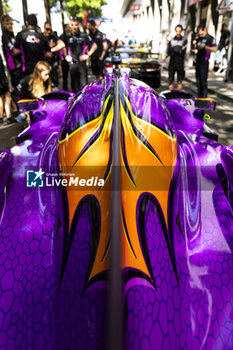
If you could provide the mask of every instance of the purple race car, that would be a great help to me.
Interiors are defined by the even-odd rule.
[[[184,92],[163,92],[159,97],[149,86],[128,77],[128,70],[108,69],[103,81],[97,81],[87,86],[76,95],[64,92],[50,93],[40,100],[20,101],[20,109],[30,111],[31,125],[17,137],[17,145],[10,150],[1,150],[0,157],[0,349],[53,349],[98,350],[116,348],[112,343],[123,342],[117,349],[138,350],[171,349],[233,349],[233,146],[224,147],[217,142],[217,136],[205,125],[203,109],[212,109],[214,102],[210,100],[199,100]],[[114,327],[119,331],[119,339],[111,339]]]

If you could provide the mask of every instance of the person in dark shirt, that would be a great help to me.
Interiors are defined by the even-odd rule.
[[[194,51],[196,54],[196,78],[198,94],[198,97],[205,98],[207,97],[208,91],[207,80],[208,78],[209,60],[211,52],[216,52],[217,50],[215,39],[207,33],[206,27],[204,25],[200,25],[198,28],[197,33],[198,34],[195,45]]]
[[[67,55],[68,49],[67,42],[68,38],[71,33],[71,31],[69,23],[66,23],[64,27],[64,31],[60,37],[61,40],[65,43],[65,47],[61,50],[62,69],[63,79],[63,88],[64,90],[68,90],[68,79],[69,65],[65,58]]]
[[[27,16],[27,28],[17,34],[14,52],[20,54],[21,52],[22,62],[22,70],[24,75],[28,75],[32,73],[37,62],[45,59],[46,58],[51,58],[52,54],[50,51],[50,47],[48,42],[44,35],[38,32],[37,27],[37,20],[36,15],[32,14]]]
[[[11,17],[8,15],[4,15],[2,18],[2,42],[3,50],[7,65],[10,73],[11,79],[11,83],[13,87],[16,87],[19,82],[21,78],[21,60],[19,56],[14,54],[15,38],[13,31],[13,25]]]
[[[46,94],[52,92],[51,76],[50,78],[51,67],[48,62],[42,61],[38,61],[35,66],[33,73],[30,75],[28,75],[21,79],[20,82],[11,94],[13,100],[16,104],[21,98],[39,98]],[[17,121],[20,122],[26,119],[26,125],[29,125],[30,117],[29,113],[20,113],[16,118]]]
[[[103,78],[104,60],[108,47],[107,42],[103,33],[96,28],[96,26],[95,21],[92,20],[88,22],[88,27],[90,31],[90,35],[93,41],[97,44],[97,48],[93,54],[91,58],[91,65],[93,74],[95,75],[97,79]]]
[[[10,94],[8,81],[6,76],[4,67],[1,55],[0,56],[0,123],[3,123],[3,116],[4,108],[6,113],[7,121],[6,119],[7,124],[13,123],[15,121],[14,120],[11,116],[11,96]]]
[[[51,58],[48,58],[48,61],[52,68],[51,73],[52,84],[56,87],[60,84],[59,83],[58,68],[60,60],[60,57],[58,52],[53,52]],[[48,40],[50,48],[55,47],[61,40],[53,33],[51,24],[50,23],[46,21],[44,24],[44,33],[43,33],[46,39]]]
[[[125,46],[125,44],[122,40],[117,38],[114,43],[113,46],[114,51],[118,50],[117,49]]]
[[[87,36],[87,34],[80,31],[79,28],[79,23],[78,19],[73,17],[70,21],[71,33],[67,38],[68,56],[67,54],[66,59],[70,64],[71,86],[73,91],[76,92],[78,91],[87,84],[87,70],[86,61],[94,52],[97,48],[96,43],[92,42],[91,38]],[[62,45],[56,45],[56,47],[52,48],[51,51],[54,52],[61,49],[65,47],[65,43]],[[91,47],[89,51],[87,51],[89,47]]]
[[[176,35],[173,39],[169,41],[167,51],[168,56],[170,56],[169,69],[169,89],[173,91],[174,85],[174,81],[175,73],[177,73],[177,88],[178,90],[182,90],[182,81],[184,78],[185,73],[184,68],[184,59],[186,51],[187,43],[187,39],[181,35],[183,30],[183,28],[181,25],[177,25],[175,28]]]
[[[215,56],[215,60],[214,71],[219,71],[219,72],[227,67],[227,53],[229,48],[230,36],[230,31],[228,30],[222,30],[222,31],[219,43],[217,49],[216,55]]]
[[[20,82],[15,89],[11,94],[13,99],[17,103],[21,99],[26,97],[29,98],[39,98],[45,94],[52,91],[51,77],[50,75],[51,71],[51,67],[48,62],[42,61],[38,61],[36,65],[32,74],[24,77]]]

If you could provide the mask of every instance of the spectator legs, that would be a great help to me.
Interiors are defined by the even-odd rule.
[[[69,66],[68,62],[64,59],[63,61],[62,59],[62,66],[63,82],[63,88],[64,90],[68,90],[68,78]]]
[[[86,63],[84,62],[80,62],[73,64],[70,66],[71,82],[72,91],[77,92],[87,84],[87,70]]]
[[[7,119],[10,119],[11,117],[11,96],[10,92],[7,92],[5,95],[5,110]]]
[[[0,95],[0,120],[2,123],[3,119],[3,102],[4,96],[2,95]]]
[[[88,77],[86,62],[81,62],[80,65],[80,86],[81,84],[80,88],[83,88],[86,84],[87,86],[88,81],[87,77]]]
[[[207,82],[208,74],[209,62],[207,61],[203,61],[205,62],[197,63],[196,66],[196,78],[198,94],[198,97],[202,97],[203,98],[207,97],[208,93]]]
[[[55,87],[58,87],[59,83],[59,80],[57,67],[53,68],[52,69],[50,75],[51,73],[51,78],[52,82]]]

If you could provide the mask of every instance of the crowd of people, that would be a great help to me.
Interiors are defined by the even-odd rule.
[[[50,23],[45,21],[43,31],[38,26],[37,17],[33,14],[27,16],[26,27],[15,36],[13,30],[13,21],[9,15],[2,16],[2,45],[5,58],[10,76],[10,82],[8,81],[1,55],[0,59],[0,123],[2,123],[5,109],[6,121],[7,124],[15,122],[15,118],[18,114],[17,107],[17,102],[20,98],[29,97],[38,98],[58,87],[59,83],[59,74],[62,73],[63,81],[63,89],[68,91],[68,74],[70,73],[72,91],[77,92],[87,84],[87,60],[90,60],[93,73],[97,79],[103,77],[104,62],[108,49],[108,43],[104,34],[97,29],[94,21],[89,21],[87,30],[80,30],[80,23],[78,18],[74,17],[70,17],[70,22],[64,26],[64,31],[60,37],[53,31]]]
[[[63,78],[63,89],[68,91],[68,77],[70,73],[71,89],[75,93],[87,84],[87,61],[89,60],[94,75],[98,79],[103,77],[104,62],[111,44],[102,32],[98,30],[94,21],[89,21],[87,28],[81,30],[79,19],[71,16],[69,23],[64,26],[64,31],[60,37],[53,31],[50,23],[46,21],[42,31],[38,26],[37,17],[33,14],[27,16],[26,26],[15,36],[13,29],[13,21],[9,15],[4,15],[1,20],[2,28],[2,46],[10,77],[10,83],[5,70],[2,57],[0,55],[0,124],[4,121],[4,111],[6,124],[16,122],[18,114],[17,102],[20,98],[29,97],[38,98],[58,87],[60,74]],[[213,37],[208,34],[205,26],[200,25],[192,41],[192,50],[195,56],[197,95],[203,98],[207,97],[207,83],[210,54],[216,52],[215,70],[222,69],[229,43],[229,32],[224,27],[218,47]],[[175,36],[168,41],[167,54],[170,58],[168,69],[169,73],[169,89],[173,91],[175,76],[177,73],[177,89],[182,91],[182,84],[185,74],[185,57],[187,45],[187,40],[182,34],[184,28],[180,24],[175,27]],[[116,47],[120,46],[118,38],[115,42]]]
[[[219,45],[217,45],[215,40],[212,36],[208,34],[205,25],[199,25],[197,29],[197,33],[194,33],[192,43],[192,51],[195,56],[196,81],[197,87],[197,96],[200,98],[206,98],[208,93],[208,88],[207,84],[209,67],[209,61],[211,53],[216,53],[214,70],[218,72],[227,67],[227,49],[228,51],[230,32],[224,26],[222,29]],[[177,89],[182,91],[182,84],[185,74],[185,56],[187,45],[187,39],[182,35],[183,29],[182,25],[178,24],[175,28],[176,35],[170,40],[168,41],[167,54],[170,58],[169,63],[169,89],[173,91],[175,74],[177,74]]]

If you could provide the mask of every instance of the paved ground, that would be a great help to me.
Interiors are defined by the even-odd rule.
[[[217,103],[216,111],[211,111],[208,113],[211,118],[206,122],[209,127],[219,134],[219,142],[225,145],[233,145],[233,83],[224,83],[224,78],[222,75],[216,76],[214,73],[210,72],[209,77],[209,96],[215,98]],[[23,124],[16,123],[10,125],[0,124],[0,149],[8,149],[15,145],[15,136],[19,134],[23,129]],[[186,79],[184,82],[184,89],[191,93],[195,95],[196,93],[195,76],[195,72],[193,68],[186,70]],[[167,80],[167,71],[163,69],[162,76],[161,86],[158,92],[168,89]],[[88,79],[93,80],[93,76],[90,75]]]
[[[215,111],[208,111],[209,116],[210,114],[210,119],[206,121],[206,124],[213,130],[218,133],[219,137],[219,142],[224,145],[233,145],[233,99],[229,99],[228,97],[231,97],[231,91],[233,94],[233,83],[223,83],[223,77],[219,77],[219,85],[214,80],[214,74],[210,74],[212,80],[216,85],[217,91],[221,90],[226,89],[227,95],[222,95],[225,97],[223,98],[219,96],[210,91],[209,93],[209,97],[216,99],[217,106]],[[189,81],[185,80],[183,84],[183,89],[195,95],[196,95],[195,73],[194,70],[189,71],[188,74]],[[168,88],[167,79],[167,71],[164,70],[162,76],[163,76],[161,86],[159,90],[164,90]],[[209,80],[209,85],[212,88],[211,82]],[[221,82],[223,86],[220,86],[220,82]]]
[[[15,142],[15,138],[24,128],[24,123],[17,123],[6,125],[8,124],[2,123],[4,124],[0,124],[0,149],[8,149],[12,147],[16,144]]]
[[[218,74],[210,70],[208,76],[208,84],[209,96],[212,97],[217,96],[218,98],[226,100],[233,103],[233,82],[229,81],[228,82],[224,82],[225,77],[225,73],[222,73]],[[186,81],[190,82],[191,83],[195,86],[196,85],[195,76],[195,69],[196,68],[192,67],[190,68],[186,68]]]

